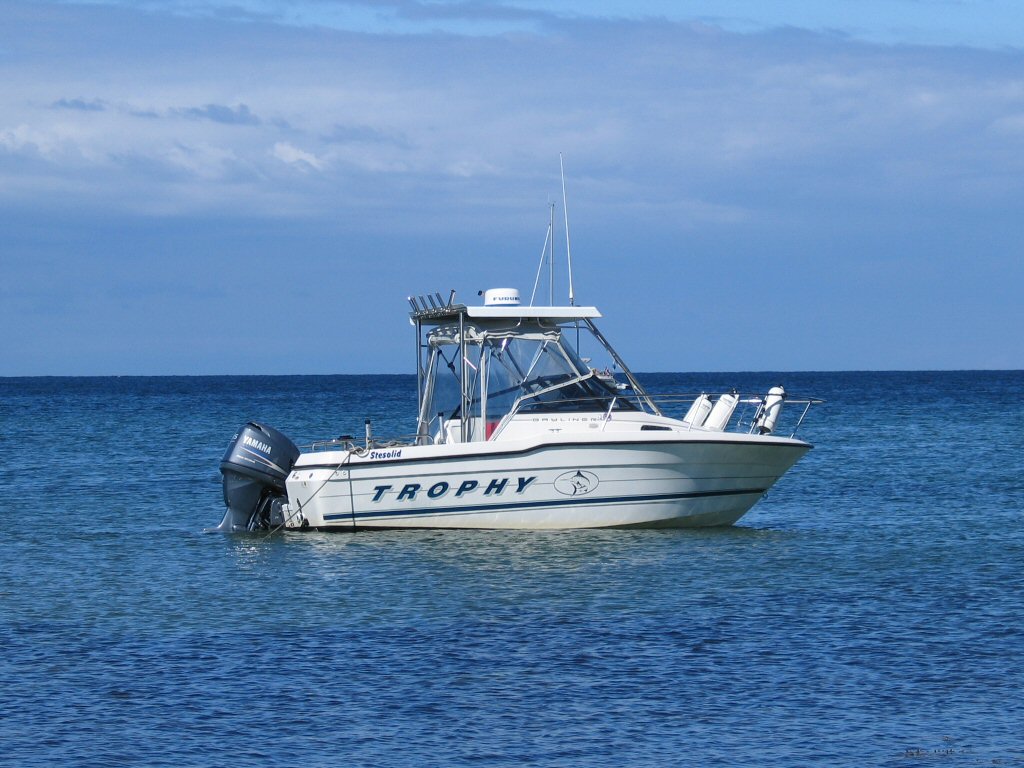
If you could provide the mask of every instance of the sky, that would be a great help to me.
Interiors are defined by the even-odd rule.
[[[602,310],[599,326],[635,371],[1024,369],[1024,4],[1002,0],[691,0],[465,0],[97,0],[0,3],[0,376],[275,374],[414,372],[407,295],[437,292],[474,304],[481,288],[512,286],[529,295],[555,203],[557,303],[566,303],[560,155],[564,168],[576,301]]]

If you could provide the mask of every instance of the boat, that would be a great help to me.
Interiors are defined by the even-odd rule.
[[[759,395],[695,393],[684,400],[651,396],[598,329],[599,312],[595,306],[537,306],[521,304],[516,289],[491,289],[472,307],[455,301],[455,292],[409,298],[411,323],[416,332],[418,409],[414,429],[405,438],[379,439],[367,420],[365,436],[322,440],[300,450],[283,433],[257,422],[246,423],[232,439],[220,465],[226,511],[217,531],[421,529],[425,528],[496,529],[650,528],[729,526],[741,518],[812,446],[795,435],[815,399],[791,397],[779,386]],[[626,381],[610,380],[583,353],[601,355]],[[788,435],[781,429],[783,405],[796,423]]]

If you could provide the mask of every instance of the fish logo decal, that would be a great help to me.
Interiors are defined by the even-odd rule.
[[[580,469],[573,471],[565,472],[556,478],[553,485],[556,491],[567,496],[580,496],[590,493],[599,486],[599,478],[593,473]]]

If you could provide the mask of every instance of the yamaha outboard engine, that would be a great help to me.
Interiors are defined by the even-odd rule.
[[[274,429],[250,421],[238,431],[221,461],[220,468],[223,478],[223,494],[227,510],[221,523],[215,530],[228,532],[267,529],[284,523],[283,507],[287,500],[285,481],[300,453],[298,449],[286,436]]]

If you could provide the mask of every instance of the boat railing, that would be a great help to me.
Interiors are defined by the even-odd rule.
[[[316,441],[301,448],[307,451],[314,452],[339,450],[361,452],[411,446],[417,444],[417,435],[411,435],[383,438],[357,439],[352,436],[344,435],[337,438]]]
[[[732,391],[723,394],[736,396],[736,410],[727,422],[734,425],[733,431],[753,433],[758,432],[758,419],[766,405],[769,395],[754,393],[743,393]],[[811,407],[825,403],[823,399],[814,397],[786,394],[776,406],[768,405],[779,409],[784,420],[772,430],[773,434],[784,433],[784,426],[791,424],[789,437],[794,437],[802,425]],[[666,416],[681,411],[684,415],[671,417],[685,420],[684,416],[687,410],[699,397],[714,397],[711,393],[704,391],[696,393],[674,393],[649,395]],[[690,428],[697,428],[698,424],[690,423]]]
[[[732,431],[754,433],[761,432],[759,418],[766,408],[774,410],[779,420],[770,432],[783,435],[788,429],[790,437],[795,437],[812,406],[825,403],[821,398],[786,394],[780,402],[770,403],[768,394],[748,394],[732,391],[724,394],[737,398],[735,404],[719,431],[727,431],[732,424]],[[613,419],[615,414],[650,412],[644,405],[644,400],[635,394],[624,392],[611,396],[564,398],[551,402],[539,401],[534,395],[522,398],[501,420],[502,426],[518,414],[592,411],[603,412],[606,421]],[[691,430],[705,428],[702,422],[686,421],[685,416],[688,409],[698,398],[709,397],[709,405],[716,403],[707,392],[688,393],[648,394],[664,416],[686,422]],[[620,405],[624,401],[631,403],[628,409]],[[495,432],[495,436],[503,430],[500,425]]]
[[[556,401],[541,401],[529,396],[521,399],[494,424],[493,437],[497,436],[516,415],[536,413],[569,413],[596,412],[603,413],[606,421],[614,420],[615,414],[650,413],[643,405],[643,399],[631,393],[623,392],[616,395],[573,398],[562,398]],[[385,438],[374,437],[367,422],[366,434],[362,439],[346,434],[332,439],[315,441],[303,448],[308,451],[354,451],[358,453],[429,443],[435,441],[427,435],[403,435]],[[743,394],[733,391],[726,394],[736,397],[735,412],[730,414],[721,431],[726,431],[732,424],[732,431],[754,433],[759,431],[758,419],[766,405],[767,396],[760,394]],[[824,399],[787,394],[776,408],[780,408],[784,418],[772,429],[772,434],[783,434],[788,427],[789,437],[795,437],[812,406],[823,404]],[[685,421],[684,414],[693,402],[702,397],[710,397],[707,392],[694,393],[674,393],[649,395],[664,415],[689,424],[689,429],[704,429],[701,424]],[[630,402],[629,406],[623,407],[622,402]]]

